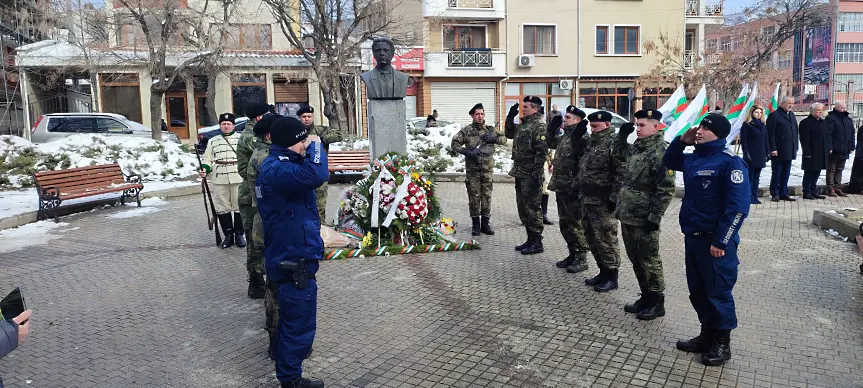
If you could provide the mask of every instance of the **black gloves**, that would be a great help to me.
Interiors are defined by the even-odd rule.
[[[468,158],[475,158],[477,157],[479,153],[479,149],[470,149],[464,148],[461,150],[461,154]]]
[[[518,103],[515,104],[510,107],[507,117],[507,120],[511,120],[512,119],[516,116],[518,115],[519,105]]]
[[[547,129],[547,133],[550,135],[556,135],[557,130],[562,126],[563,120],[562,116],[558,115],[557,115],[552,118],[550,123]]]
[[[645,229],[649,231],[656,231],[660,229],[660,225],[650,221],[647,221],[645,225],[644,226]]]
[[[588,121],[586,120],[582,120],[577,124],[572,136],[574,138],[579,138],[583,137],[586,133],[588,128]]]
[[[632,122],[628,122],[623,124],[622,124],[619,129],[619,134],[622,136],[626,137],[630,135],[631,133],[635,131],[635,126]]]
[[[609,199],[606,202],[606,208],[609,210],[607,211],[614,212],[616,209],[616,201]]]
[[[487,133],[481,136],[481,140],[487,143],[496,143],[499,137],[492,133]]]

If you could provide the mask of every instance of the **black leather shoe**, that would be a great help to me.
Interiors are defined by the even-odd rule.
[[[312,380],[301,377],[295,380],[285,382],[281,382],[281,388],[324,388],[324,384],[323,381],[317,380]]]
[[[801,197],[805,200],[815,200],[816,198],[817,197],[807,194],[805,194]]]
[[[242,232],[237,232],[239,233],[235,233],[235,242],[238,247],[242,248],[246,247],[246,241],[244,237],[244,233]]]
[[[481,217],[481,225],[480,232],[487,235],[493,235],[495,234],[493,230],[490,225],[490,221],[489,217]]]
[[[230,229],[229,231],[227,231],[226,235],[222,242],[221,247],[222,249],[226,249],[234,245],[234,235]]]
[[[657,293],[651,292],[649,295],[649,299],[641,311],[638,312],[637,317],[640,320],[652,320],[665,315],[664,302],[664,295],[661,293]]]
[[[771,200],[773,202],[780,202],[780,198],[778,197],[772,197]]]
[[[607,292],[614,290],[618,288],[618,269],[611,269],[607,271],[607,275],[603,279],[603,281],[598,284],[594,287],[594,291],[602,293]]]
[[[472,236],[479,236],[480,234],[480,221],[479,217],[472,217],[472,233],[471,231]]]
[[[554,223],[548,219],[546,215],[543,215],[543,224],[546,225],[553,225]]]
[[[827,197],[823,195],[817,194],[813,196],[817,199],[826,199]]]
[[[562,260],[557,262],[556,265],[557,268],[566,268],[573,264],[575,261],[575,257],[573,253],[570,253],[566,258]]]
[[[709,349],[706,353],[702,354],[702,363],[707,366],[718,366],[722,365],[731,358],[730,339],[730,330],[717,330]]]
[[[595,276],[591,278],[585,279],[585,285],[591,286],[595,286],[603,281],[605,274],[606,271],[604,269],[600,268],[600,272]]]
[[[711,343],[713,334],[711,330],[702,326],[700,334],[692,339],[677,341],[676,345],[677,349],[687,352],[698,353],[703,353],[709,350]]]
[[[528,240],[521,244],[516,246],[515,249],[517,251],[521,251],[530,245],[532,241],[529,238]]]
[[[796,201],[796,198],[789,196],[784,196],[779,198],[784,201],[792,201],[790,202]]]

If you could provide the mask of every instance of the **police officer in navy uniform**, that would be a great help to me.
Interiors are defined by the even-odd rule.
[[[315,278],[324,249],[323,241],[320,235],[321,222],[316,203],[315,190],[329,179],[327,157],[319,137],[308,133],[308,129],[296,118],[286,117],[277,120],[271,125],[270,134],[272,145],[269,155],[262,163],[256,182],[255,193],[265,235],[265,268],[270,280],[277,285],[277,296],[279,304],[278,343],[276,347],[276,374],[282,388],[323,388],[324,382],[302,378],[302,361],[310,355],[316,329],[317,285]]]
[[[717,114],[709,114],[699,124],[671,142],[663,159],[666,168],[683,172],[685,191],[679,221],[682,231],[685,235],[685,257],[686,273],[691,302],[701,324],[701,333],[690,340],[676,342],[677,348],[689,352],[702,353],[702,363],[709,366],[723,365],[731,356],[730,345],[730,331],[738,326],[732,290],[737,278],[739,261],[738,257],[739,233],[750,206],[750,189],[747,169],[742,159],[726,147],[726,138],[730,131],[730,123],[725,117]],[[692,143],[696,146],[693,153],[684,155],[683,150]]]

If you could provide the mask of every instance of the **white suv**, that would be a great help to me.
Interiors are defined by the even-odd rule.
[[[129,136],[152,138],[150,129],[139,123],[131,121],[122,115],[110,113],[53,113],[40,116],[31,130],[31,143],[43,143],[67,137],[76,134],[88,133],[104,135]],[[162,131],[162,140],[181,143],[179,137],[174,133]]]

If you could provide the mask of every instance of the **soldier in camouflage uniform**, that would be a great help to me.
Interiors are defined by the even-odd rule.
[[[674,194],[675,184],[674,172],[664,167],[663,160],[667,147],[663,134],[659,129],[662,114],[655,110],[642,110],[635,113],[637,129],[637,139],[633,146],[627,143],[626,138],[634,129],[633,124],[628,123],[621,126],[616,145],[619,157],[626,165],[622,186],[617,198],[616,218],[620,220],[622,235],[627,255],[632,263],[641,291],[641,297],[636,301],[623,307],[626,312],[637,313],[637,318],[643,320],[651,320],[665,315],[664,304],[664,277],[659,251],[660,222]]]
[[[512,153],[513,165],[509,175],[515,178],[517,208],[519,216],[527,231],[527,241],[514,248],[524,254],[534,254],[543,252],[542,236],[543,228],[541,206],[541,188],[544,177],[544,165],[546,161],[548,149],[546,138],[547,127],[541,119],[540,111],[542,103],[541,99],[535,96],[527,96],[523,99],[525,116],[517,127],[514,123],[514,119],[518,112],[518,104],[512,105],[506,119],[505,133],[507,138],[513,139]]]
[[[567,244],[569,255],[563,260],[556,263],[558,268],[566,268],[568,273],[575,273],[587,270],[587,253],[589,248],[582,225],[583,210],[577,191],[571,186],[579,170],[580,157],[584,155],[589,138],[586,134],[587,128],[587,123],[584,112],[571,104],[566,110],[563,120],[565,127],[560,131],[553,131],[560,126],[560,115],[552,119],[547,136],[549,147],[556,150],[554,159],[552,163],[553,173],[548,186],[549,191],[555,191],[559,218],[560,230]]]
[[[254,146],[255,150],[248,163],[246,175],[249,182],[256,182],[261,165],[269,154],[271,143],[269,136],[272,123],[284,116],[276,114],[271,114],[261,120],[255,128],[255,141]],[[275,288],[277,285],[272,283],[267,280],[264,297],[266,329],[270,332],[270,341],[269,352],[270,356],[273,360],[276,341],[278,317],[278,301]],[[262,219],[257,209],[256,197],[252,194],[253,219],[250,245],[254,246],[263,258],[264,244],[264,236]]]
[[[468,196],[469,210],[472,221],[472,236],[478,236],[481,232],[492,236],[494,232],[490,226],[491,203],[493,186],[492,182],[494,161],[493,156],[496,144],[505,145],[507,140],[493,126],[485,125],[484,108],[482,104],[476,104],[469,112],[473,120],[472,124],[464,127],[454,136],[451,142],[452,151],[465,156],[466,186]]]
[[[618,225],[614,215],[622,170],[622,166],[616,157],[614,132],[611,126],[611,113],[604,111],[598,111],[589,115],[591,134],[587,153],[580,159],[580,167],[575,184],[584,208],[584,215],[582,221],[589,246],[600,270],[599,274],[592,278],[584,280],[586,285],[593,286],[596,292],[607,292],[618,288],[617,280],[620,261],[618,246]]]
[[[328,126],[313,125],[314,115],[314,108],[308,104],[298,109],[297,114],[300,120],[309,130],[309,135],[316,135],[320,137],[324,150],[328,153],[330,144],[343,141],[343,135],[338,131],[330,129]],[[315,190],[319,215],[322,224],[326,224],[326,207],[328,191],[328,184],[325,183]]]
[[[255,126],[268,114],[272,107],[266,104],[252,104],[246,108],[246,112],[250,117],[241,135],[236,148],[238,173],[243,180],[238,189],[238,200],[240,213],[243,221],[243,228],[247,237],[251,235],[253,218],[256,212],[251,205],[252,201],[251,188],[255,184],[247,179],[246,173],[250,157],[255,149],[254,145],[256,138],[254,131]],[[249,284],[247,294],[251,299],[259,299],[264,297],[265,290],[264,277],[264,256],[262,251],[255,248],[253,244],[241,244],[238,240],[237,245],[246,247],[247,259],[247,270],[249,278]]]

